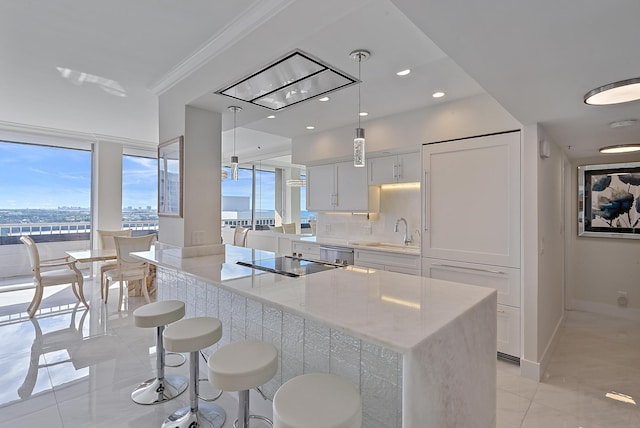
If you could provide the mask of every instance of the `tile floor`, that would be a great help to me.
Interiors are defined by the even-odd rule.
[[[45,293],[40,314],[31,321],[25,312],[34,290],[0,293],[0,336],[4,345],[0,348],[0,426],[47,427],[159,427],[166,416],[179,407],[188,404],[188,392],[170,402],[155,406],[140,406],[131,401],[130,392],[137,383],[152,376],[155,360],[153,330],[134,328],[131,315],[134,309],[144,303],[143,298],[128,298],[126,310],[117,312],[117,286],[111,291],[109,305],[101,304],[96,284],[87,279],[84,290],[91,309],[78,305],[68,286],[50,287]],[[580,312],[568,312],[558,345],[542,382],[538,383],[519,376],[519,366],[498,360],[497,371],[497,428],[623,428],[640,427],[640,411],[633,400],[640,397],[640,334],[639,323]],[[217,402],[228,412],[224,428],[231,427],[237,409],[236,394],[225,393]],[[270,403],[252,394],[252,408],[263,414],[270,414]],[[201,382],[201,394],[212,397],[216,392],[205,382]],[[188,375],[188,364],[178,368],[168,368],[167,372]],[[201,374],[205,377],[205,364],[201,361]],[[253,425],[257,428],[266,426],[258,422]]]

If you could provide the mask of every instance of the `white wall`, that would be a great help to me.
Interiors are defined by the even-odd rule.
[[[0,105],[0,128],[5,124],[14,123],[61,130],[67,130],[84,133],[90,135],[115,136],[157,144],[158,136],[157,98],[149,92],[129,92],[126,97],[114,96],[102,90],[97,86],[88,84],[76,85],[61,77],[57,69],[52,69],[49,78],[35,77],[27,72],[13,73],[11,79],[0,79],[0,91],[2,98]]]
[[[423,143],[442,141],[518,129],[522,126],[492,98],[486,94],[444,104],[434,107],[420,109],[378,119],[363,122],[362,126],[366,129],[366,152],[370,153],[388,150],[405,151],[418,151]],[[292,139],[292,162],[296,164],[308,165],[330,161],[351,159],[353,152],[352,146],[354,125],[325,132],[321,132]]]
[[[537,361],[541,361],[543,370],[551,355],[556,334],[564,317],[564,275],[565,236],[564,213],[566,194],[564,183],[564,166],[566,158],[561,149],[539,128],[538,143],[543,140],[548,141],[551,151],[549,159],[537,157],[538,169],[538,199],[537,203],[538,223],[538,271],[537,292],[538,314],[537,330],[538,338]]]
[[[626,318],[640,320],[640,240],[593,237],[578,237],[577,232],[577,167],[582,165],[633,162],[640,162],[640,153],[623,155],[610,155],[571,161],[572,174],[568,196],[571,200],[571,227],[568,242],[571,249],[572,257],[569,266],[569,279],[568,306],[580,310],[584,310]],[[628,308],[619,308],[617,304],[618,291],[626,291],[628,295]]]

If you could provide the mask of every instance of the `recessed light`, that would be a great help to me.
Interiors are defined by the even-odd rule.
[[[436,98],[440,98],[444,96],[446,94],[443,92],[436,92],[432,94],[432,97]]]
[[[405,76],[409,74],[410,74],[411,70],[410,69],[406,69],[401,71],[400,71],[396,73],[399,76]]]
[[[640,99],[640,78],[633,78],[605,85],[589,91],[584,97],[584,103],[591,105],[607,105],[623,103],[638,100]]]
[[[617,145],[605,147],[599,149],[600,153],[611,154],[622,153],[626,153],[631,152],[640,151],[640,144],[625,144],[623,145]]]
[[[326,96],[325,97],[319,98],[318,101],[323,102],[329,101],[330,99],[330,97]]]
[[[277,116],[273,115],[270,115],[266,117],[269,119],[273,119]]]
[[[635,125],[638,121],[634,119],[627,119],[629,120],[625,120],[617,121],[609,123],[609,127],[613,129],[614,128],[627,127]]]
[[[305,127],[307,128],[305,129],[311,130],[315,129],[315,126],[310,125]]]
[[[365,117],[363,116],[368,116],[368,112],[361,112],[360,111],[359,116]]]

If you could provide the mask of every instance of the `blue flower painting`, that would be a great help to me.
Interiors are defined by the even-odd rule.
[[[629,233],[638,233],[635,229],[640,227],[640,173],[631,173],[625,172],[617,173],[612,171],[606,174],[590,174],[591,206],[591,227],[596,230],[603,228],[614,229],[621,229]]]

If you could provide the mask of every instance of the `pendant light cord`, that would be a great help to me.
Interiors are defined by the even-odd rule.
[[[361,68],[362,54],[358,54],[358,81],[359,79],[358,88],[358,128],[360,128],[360,121],[361,115],[360,117],[361,109]]]
[[[235,108],[233,109],[234,117],[234,124],[233,143],[233,156],[236,156],[236,120],[237,108]]]

